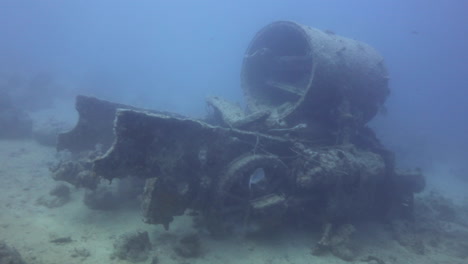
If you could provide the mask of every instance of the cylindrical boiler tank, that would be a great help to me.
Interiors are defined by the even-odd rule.
[[[314,121],[323,124],[328,127],[337,127],[343,118],[352,119],[355,124],[363,125],[374,117],[383,103],[389,92],[387,73],[383,63],[383,59],[373,48],[366,44],[358,41],[338,36],[329,31],[323,31],[288,21],[279,21],[268,25],[259,31],[249,45],[244,58],[241,75],[242,84],[249,112],[270,111],[269,121],[286,123],[292,125],[302,122]]]

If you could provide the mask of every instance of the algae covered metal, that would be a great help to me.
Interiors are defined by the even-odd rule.
[[[412,194],[424,188],[424,179],[419,172],[396,172],[393,154],[382,146],[366,123],[375,116],[389,92],[387,75],[382,58],[373,48],[363,43],[288,21],[279,21],[271,24],[259,31],[247,49],[242,67],[242,86],[247,104],[247,110],[218,97],[207,98],[207,103],[213,110],[207,118],[200,120],[167,113],[144,110],[87,97],[78,97],[77,106],[81,119],[74,130],[59,137],[59,148],[78,152],[86,148],[91,152],[97,143],[103,145],[103,152],[86,163],[92,177],[107,180],[132,177],[145,180],[141,203],[144,221],[151,224],[161,224],[167,229],[174,218],[190,209],[202,215],[206,227],[214,233],[224,232],[240,226],[265,228],[295,222],[347,223],[357,219],[381,219],[387,217],[402,217],[411,211]],[[77,139],[85,141],[76,147]],[[76,179],[67,180],[79,186]]]
[[[331,32],[326,32],[289,21],[280,21],[271,24],[259,31],[252,41],[247,50],[244,59],[241,76],[242,86],[248,107],[250,112],[266,111],[270,112],[268,120],[271,125],[292,126],[305,121],[312,130],[326,129],[337,131],[362,126],[374,117],[385,100],[389,92],[387,71],[384,66],[383,59],[372,47],[364,43],[339,36]]]

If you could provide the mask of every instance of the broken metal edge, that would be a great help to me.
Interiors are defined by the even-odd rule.
[[[113,102],[96,98],[91,96],[76,95],[75,108],[79,115],[78,121],[74,128],[67,132],[62,133],[58,135],[57,144],[57,151],[67,150],[73,153],[78,153],[82,151],[89,151],[95,150],[97,145],[102,145],[102,151],[108,150],[114,140],[114,134],[115,118],[119,109],[140,111],[150,113],[160,113],[168,116],[181,117],[181,115],[169,112],[143,109],[128,105]]]
[[[275,136],[253,131],[242,130],[235,128],[229,128],[218,126],[212,125],[200,120],[188,117],[174,116],[162,113],[155,113],[151,111],[147,111],[126,109],[117,109],[115,122],[114,123],[114,132],[118,137],[118,128],[120,124],[121,117],[128,115],[134,115],[136,116],[141,115],[145,115],[151,117],[169,120],[170,119],[177,120],[183,122],[191,122],[195,123],[199,126],[204,128],[216,130],[220,130],[228,132],[233,132],[245,135],[250,135],[272,140],[280,142],[289,142],[289,140],[282,137]]]
[[[199,128],[213,131],[224,134],[231,134],[253,138],[257,137],[257,141],[264,141],[275,142],[279,144],[292,144],[289,139],[254,132],[216,126],[211,125],[202,121],[190,118],[184,118],[171,116],[164,114],[154,113],[147,111],[142,111],[126,109],[116,109],[116,117],[114,121],[114,130],[115,138],[111,147],[101,156],[94,160],[93,171],[102,178],[110,180],[114,178],[123,178],[131,175],[135,176],[137,169],[133,163],[129,165],[125,164],[126,160],[122,155],[131,155],[134,142],[130,142],[127,140],[135,140],[127,138],[129,131],[125,123],[129,120],[137,120],[143,118],[141,125],[144,126],[148,119],[163,120],[169,121],[171,120],[182,123],[190,123]],[[130,133],[138,133],[138,131],[133,131]],[[136,135],[137,138],[142,135]],[[145,129],[141,129],[142,133]]]

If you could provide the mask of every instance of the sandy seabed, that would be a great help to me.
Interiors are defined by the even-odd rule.
[[[27,263],[33,264],[94,263],[131,263],[111,256],[114,250],[113,244],[116,238],[124,233],[139,230],[148,231],[153,248],[150,256],[156,256],[161,264],[232,263],[258,263],[273,264],[286,263],[297,264],[352,263],[389,264],[393,263],[458,264],[468,263],[468,259],[453,256],[443,250],[429,249],[422,254],[418,254],[399,244],[386,227],[376,224],[365,224],[356,227],[358,231],[353,239],[359,248],[359,254],[355,261],[347,262],[329,254],[315,256],[311,254],[311,248],[319,239],[318,235],[296,230],[284,230],[263,239],[233,237],[225,239],[215,239],[204,233],[200,233],[203,255],[196,258],[184,258],[176,254],[173,248],[178,238],[195,231],[192,227],[192,220],[187,216],[178,217],[167,232],[160,226],[149,225],[142,222],[139,208],[108,211],[99,211],[88,209],[83,203],[83,191],[72,188],[71,201],[58,208],[48,208],[36,203],[39,198],[48,194],[57,183],[52,179],[48,167],[55,159],[56,151],[52,148],[43,146],[31,140],[0,140],[0,240],[17,249]],[[466,184],[462,187],[455,183],[460,192],[454,196],[461,201],[466,201],[464,191]],[[72,242],[61,244],[50,242],[57,237],[70,237]],[[76,253],[83,250],[89,251],[89,257]],[[453,190],[438,182],[442,189],[447,187],[453,195]],[[142,263],[151,263],[151,257],[147,261]]]

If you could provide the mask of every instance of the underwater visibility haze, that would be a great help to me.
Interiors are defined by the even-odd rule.
[[[462,0],[430,1],[312,0],[202,1],[62,1],[4,0],[0,2],[0,240],[0,263],[342,263],[468,263],[468,254],[468,20],[468,2]]]

